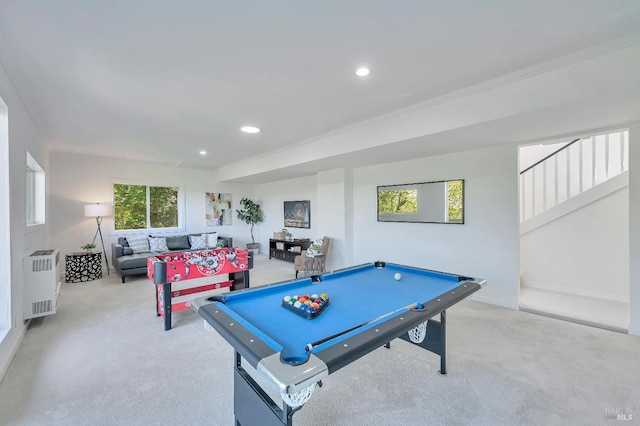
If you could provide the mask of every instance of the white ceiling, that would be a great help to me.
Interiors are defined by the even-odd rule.
[[[270,1],[68,0],[0,0],[0,57],[52,151],[64,151],[217,170],[221,179],[255,182],[298,176],[327,168],[373,164],[502,143],[524,142],[640,119],[640,0],[494,0],[482,2],[437,0],[392,2],[379,0]],[[353,73],[363,63],[373,70],[370,76],[362,80]],[[263,132],[250,136],[238,130],[244,124],[257,125]],[[204,158],[197,153],[204,148],[209,153]]]

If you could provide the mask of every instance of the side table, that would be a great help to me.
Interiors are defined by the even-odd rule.
[[[323,273],[325,268],[325,256],[322,254],[318,254],[314,256],[304,256],[305,264],[305,268],[303,276],[319,275]]]
[[[94,253],[75,252],[65,255],[65,282],[70,283],[85,282],[102,278],[102,252]]]

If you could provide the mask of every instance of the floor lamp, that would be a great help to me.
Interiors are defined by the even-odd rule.
[[[98,234],[100,235],[103,251],[107,268],[107,272],[109,276],[109,266],[105,248],[102,234],[101,229],[101,224],[104,217],[112,216],[112,209],[111,205],[105,204],[101,204],[98,203],[94,204],[84,205],[84,213],[85,217],[95,217],[97,225],[97,230],[94,236],[92,244],[95,244],[96,239]]]

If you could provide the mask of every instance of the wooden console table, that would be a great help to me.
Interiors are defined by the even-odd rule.
[[[296,256],[300,255],[302,250],[306,250],[311,245],[311,241],[308,239],[285,240],[275,239],[269,239],[269,259],[274,258],[290,262],[294,262]]]
[[[70,283],[85,282],[102,278],[102,252],[95,253],[77,252],[65,255],[65,282]]]

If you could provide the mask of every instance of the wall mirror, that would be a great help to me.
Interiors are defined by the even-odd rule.
[[[458,224],[464,224],[464,180],[454,180],[381,186],[377,186],[377,209],[378,221],[385,222],[412,222]]]

